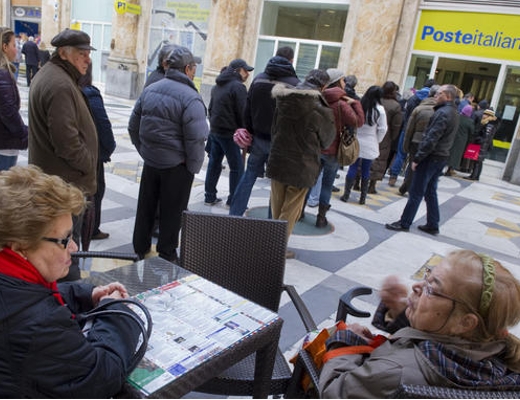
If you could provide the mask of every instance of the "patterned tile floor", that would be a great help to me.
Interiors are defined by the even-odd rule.
[[[368,195],[366,206],[357,205],[358,192],[353,192],[350,203],[339,202],[340,193],[332,195],[332,207],[327,216],[332,226],[325,235],[313,227],[317,208],[307,208],[305,222],[298,225],[287,246],[296,252],[296,258],[286,262],[286,282],[295,286],[309,307],[316,321],[322,326],[332,326],[339,296],[350,287],[361,284],[377,289],[387,274],[396,274],[410,285],[418,269],[432,257],[459,248],[469,248],[488,253],[502,262],[520,278],[520,187],[500,180],[503,164],[486,160],[480,182],[473,182],[461,179],[463,174],[453,177],[441,177],[438,190],[441,213],[440,235],[434,237],[417,230],[417,225],[425,222],[424,202],[409,233],[386,231],[384,224],[399,219],[407,198],[399,195],[396,187],[389,187],[387,179],[377,184],[378,195]],[[91,250],[130,250],[142,163],[129,138],[126,127],[134,101],[105,96],[105,104],[113,125],[117,148],[106,168],[107,191],[103,203],[102,230],[111,234],[107,240],[91,242]],[[288,298],[284,296],[280,313],[285,320],[280,345],[288,358],[293,355],[306,332]],[[204,205],[204,183],[207,161],[193,183],[189,209],[225,214],[229,210],[222,204],[211,207]],[[249,204],[251,213],[264,212],[259,208],[267,206],[270,186],[268,179],[258,179]],[[377,293],[355,302],[360,307],[373,312],[378,302]],[[116,265],[104,261],[85,266],[85,271],[110,269]],[[218,185],[219,196],[226,196],[229,187],[225,169]],[[23,116],[27,116],[27,88],[20,82]],[[341,178],[336,181],[337,186],[343,186],[345,171],[340,171]],[[26,153],[19,158],[20,165],[27,162]],[[519,335],[520,326],[513,329]]]

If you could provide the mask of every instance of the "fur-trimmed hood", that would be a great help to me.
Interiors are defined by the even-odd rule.
[[[301,83],[295,88],[289,88],[282,84],[278,84],[273,87],[271,94],[276,100],[276,108],[272,128],[272,142],[270,156],[267,168],[267,176],[284,184],[301,188],[309,188],[313,186],[319,174],[321,150],[327,148],[335,138],[335,129],[333,112],[318,89]]]

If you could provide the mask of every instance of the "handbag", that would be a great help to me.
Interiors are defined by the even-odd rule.
[[[341,119],[341,115],[340,102],[338,102],[338,118],[340,126],[342,126],[340,135],[340,139],[338,147],[337,156],[337,161],[340,166],[348,166],[352,164],[356,161],[359,156],[359,143],[357,137],[357,129],[354,125],[354,127],[343,125]]]
[[[467,147],[463,156],[463,158],[473,160],[478,160],[481,148],[480,144],[473,143],[469,143]]]
[[[152,332],[152,318],[147,308],[137,300],[127,298],[125,299],[115,299],[108,301],[97,307],[87,312],[76,315],[76,320],[80,323],[84,323],[97,317],[103,315],[111,315],[117,318],[121,316],[132,319],[139,327],[141,329],[142,337],[139,348],[135,352],[129,365],[129,371],[134,370],[146,353],[148,342]],[[115,304],[116,303],[127,303],[139,308],[144,315],[146,320],[146,324],[136,315],[130,312],[117,309],[106,309],[107,306]]]

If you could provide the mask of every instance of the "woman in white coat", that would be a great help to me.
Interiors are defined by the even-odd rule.
[[[357,134],[360,150],[358,158],[349,168],[346,178],[344,193],[340,198],[341,201],[347,202],[350,195],[351,189],[354,184],[358,168],[361,167],[361,192],[359,200],[359,204],[365,204],[369,181],[371,164],[379,155],[379,144],[383,139],[387,130],[387,125],[386,114],[384,108],[381,104],[382,90],[381,86],[371,86],[362,97],[361,102],[365,115],[365,122],[363,126],[357,130]]]

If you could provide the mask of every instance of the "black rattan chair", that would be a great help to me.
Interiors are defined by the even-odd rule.
[[[301,318],[307,332],[317,329],[309,312],[294,288],[284,284],[287,221],[251,218],[186,211],[182,218],[180,261],[182,267],[197,274],[271,310],[277,312],[279,307],[281,295],[286,290]],[[251,355],[196,390],[201,392],[229,396],[251,396],[253,391],[255,356]],[[293,373],[280,350],[278,351],[271,382],[270,394],[275,395],[285,394]]]
[[[478,398],[498,399],[507,398],[520,398],[520,392],[513,389],[507,390],[500,388],[484,390],[451,388],[425,385],[411,385],[401,384],[390,398],[410,398],[417,399],[421,398],[446,399],[457,398],[455,399]],[[359,310],[351,304],[353,298],[363,295],[370,295],[372,292],[372,288],[362,286],[360,287],[354,287],[341,296],[339,302],[336,320],[346,320],[347,316],[351,315],[362,318],[369,317],[371,313]],[[319,371],[314,362],[311,355],[305,350],[301,349],[298,354],[298,359],[294,371],[294,376],[291,385],[293,387],[300,382],[304,372],[308,374],[315,388],[318,388],[319,376]],[[298,397],[319,398],[318,390],[313,390],[304,394],[300,388]]]

